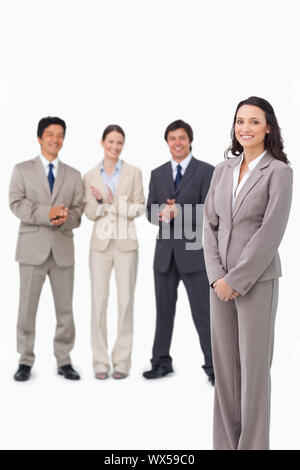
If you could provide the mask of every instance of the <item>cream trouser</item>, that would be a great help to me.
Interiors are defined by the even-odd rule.
[[[95,374],[101,372],[109,372],[110,368],[110,364],[107,340],[107,306],[109,295],[109,289],[110,277],[113,266],[114,268],[117,287],[118,303],[118,320],[117,337],[112,352],[112,362],[114,370],[123,373],[128,374],[131,363],[131,357],[133,333],[133,307],[138,259],[138,251],[122,251],[118,249],[115,240],[111,240],[106,250],[102,252],[91,250],[90,255],[90,266],[92,298],[91,341],[93,356],[93,365]]]

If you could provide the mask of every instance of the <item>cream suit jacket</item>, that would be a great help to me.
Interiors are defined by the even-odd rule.
[[[115,239],[118,249],[125,251],[136,250],[138,246],[136,234],[134,218],[144,213],[144,197],[141,171],[137,168],[128,164],[123,160],[121,172],[116,191],[112,204],[107,204],[107,192],[102,178],[100,172],[100,164],[84,175],[85,201],[85,206],[84,210],[87,217],[94,222],[92,237],[90,246],[92,250],[100,251],[104,251],[107,247],[111,239]],[[91,190],[91,186],[97,188],[103,196],[103,201],[100,205],[96,200]]]
[[[286,164],[273,158],[271,154],[267,152],[251,174],[238,195],[232,210],[232,199],[233,171],[240,161],[240,156],[223,161],[215,169],[205,204],[204,227],[204,254],[207,271],[210,284],[223,277],[230,286],[242,295],[246,294],[255,283],[281,277],[281,266],[278,249],[285,230],[290,210],[292,195],[292,169]]]
[[[61,267],[74,266],[74,259],[73,228],[79,227],[83,210],[83,187],[80,172],[60,161],[52,193],[50,193],[49,183],[43,166],[39,157],[32,159],[16,165],[11,178],[9,192],[9,202],[11,211],[21,220],[16,251],[16,261],[24,264],[35,265],[40,265],[47,259],[51,251],[57,265]],[[59,227],[53,227],[49,218],[49,214],[51,207],[60,205],[64,204],[69,210],[67,221]]]

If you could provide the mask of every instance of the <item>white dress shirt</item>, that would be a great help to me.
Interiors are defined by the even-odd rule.
[[[180,163],[176,162],[172,157],[171,161],[173,174],[173,180],[175,181],[177,173],[177,167],[179,163],[181,167],[181,176],[183,176],[186,170],[186,169],[192,158],[192,154],[191,153]]]
[[[241,158],[239,165],[235,167],[233,174],[233,178],[232,199],[232,209],[233,207],[236,199],[238,195],[251,173],[264,156],[266,152],[265,150],[264,152],[253,160],[248,164],[249,170],[243,177],[239,184],[238,182],[240,173],[240,168],[244,158],[244,153],[242,153]]]
[[[45,170],[46,177],[48,178],[49,170],[49,164],[52,163],[53,165],[52,173],[53,173],[55,179],[57,176],[57,172],[58,168],[59,158],[57,157],[51,162],[45,158],[41,153],[39,156],[43,166]]]

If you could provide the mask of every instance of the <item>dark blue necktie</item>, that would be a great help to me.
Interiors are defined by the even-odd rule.
[[[52,193],[53,187],[55,179],[53,174],[53,170],[54,166],[51,162],[49,165],[49,169],[48,178],[50,189],[51,195]]]
[[[175,180],[175,188],[176,190],[182,177],[181,173],[181,169],[182,169],[181,165],[178,164],[177,167],[177,172]]]

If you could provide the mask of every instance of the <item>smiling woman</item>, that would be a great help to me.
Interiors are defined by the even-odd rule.
[[[278,249],[287,224],[292,199],[292,172],[283,149],[283,143],[275,114],[271,105],[263,98],[252,97],[239,103],[235,114],[231,133],[232,143],[225,153],[227,159],[216,167],[205,203],[204,242],[204,255],[211,289],[211,320],[213,359],[215,371],[214,450],[265,450],[269,448],[270,398],[270,370],[273,351],[275,318],[278,299],[278,279],[281,275],[281,270]],[[235,158],[227,158],[230,151]]]
[[[235,124],[235,134],[236,138],[246,151],[248,155],[254,152],[254,155],[257,151],[261,154],[264,150],[264,143],[266,135],[270,133],[270,128],[267,123],[265,115],[263,110],[256,106],[248,105],[245,104],[239,109]]]
[[[283,141],[277,119],[272,106],[268,101],[262,98],[253,96],[240,102],[236,110],[231,131],[231,136],[232,142],[225,152],[225,158],[230,158],[230,153],[235,156],[239,155],[246,149],[249,153],[260,151],[269,150],[273,157],[286,163],[290,163],[283,149]]]
[[[103,132],[101,144],[104,150],[104,159],[94,168],[84,176],[85,194],[86,199],[85,213],[88,218],[95,222],[90,247],[90,267],[92,290],[92,324],[91,330],[94,374],[97,380],[107,380],[110,369],[110,356],[108,350],[106,320],[110,278],[113,268],[115,271],[118,294],[118,329],[117,336],[111,356],[113,368],[113,379],[123,379],[128,376],[131,364],[131,356],[133,332],[133,303],[138,261],[138,244],[136,238],[129,236],[134,233],[134,218],[144,213],[144,199],[141,173],[139,169],[128,164],[119,158],[125,142],[125,133],[119,125],[109,125]],[[126,227],[122,235],[117,228],[122,220]],[[124,198],[126,202],[126,208],[123,213],[121,202]]]

